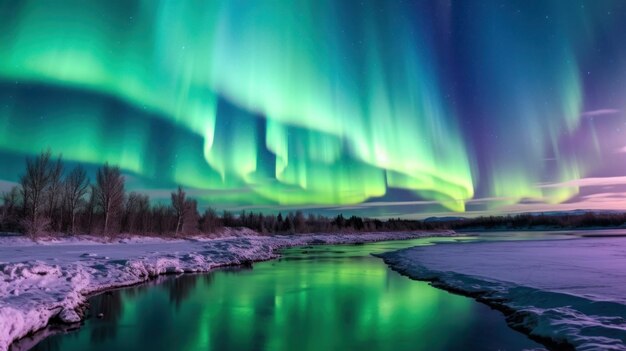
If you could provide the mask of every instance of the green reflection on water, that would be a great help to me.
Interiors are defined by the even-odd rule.
[[[467,298],[453,295],[401,276],[387,268],[380,259],[370,256],[371,252],[381,252],[428,243],[428,238],[401,242],[390,242],[351,246],[340,245],[294,248],[283,251],[283,259],[255,264],[253,269],[220,270],[207,274],[166,278],[162,283],[121,290],[95,297],[91,301],[93,315],[104,313],[103,319],[90,318],[78,332],[50,337],[37,346],[37,350],[262,350],[419,350],[500,349],[515,350],[538,345],[506,327],[502,315]],[[436,239],[436,241],[449,241],[455,239]]]

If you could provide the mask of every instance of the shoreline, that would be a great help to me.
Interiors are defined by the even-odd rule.
[[[133,237],[112,243],[102,243],[87,239],[83,241],[75,238],[68,242],[57,240],[50,242],[28,242],[23,240],[13,245],[4,246],[0,250],[31,251],[32,257],[11,252],[22,260],[9,258],[9,262],[3,260],[0,265],[0,351],[8,350],[14,342],[31,336],[58,321],[61,326],[81,323],[85,317],[85,308],[88,298],[107,291],[145,283],[162,275],[190,273],[205,273],[214,269],[274,259],[280,256],[275,251],[288,247],[312,245],[355,244],[370,242],[456,236],[463,235],[450,231],[418,232],[393,232],[350,234],[303,234],[291,236],[245,236],[211,239],[193,238],[168,240],[138,237]],[[47,257],[49,248],[62,248],[66,250],[60,257]]]
[[[445,280],[441,279],[437,277],[421,276],[413,274],[409,270],[396,267],[393,262],[381,255],[374,255],[384,260],[388,267],[401,275],[413,280],[429,283],[433,287],[457,295],[470,298],[489,307],[502,313],[508,326],[512,329],[517,331],[527,336],[528,338],[541,344],[551,351],[563,350],[564,351],[577,350],[572,344],[566,341],[558,341],[544,336],[532,334],[532,329],[526,326],[521,322],[527,318],[532,317],[532,315],[523,311],[518,311],[506,305],[501,300],[489,298],[489,292],[485,291],[472,292],[462,289],[450,284],[446,284]]]
[[[412,279],[427,282],[433,287],[455,294],[471,298],[502,313],[509,327],[522,333],[552,350],[599,349],[626,350],[626,329],[623,324],[626,319],[626,305],[623,298],[623,291],[615,286],[614,281],[620,281],[623,273],[618,262],[610,266],[604,265],[608,257],[617,257],[623,252],[626,245],[623,237],[580,237],[576,239],[477,242],[416,247],[374,255],[381,258],[393,270]]]
[[[217,266],[205,271],[177,273],[165,273],[152,277],[145,281],[135,283],[128,285],[117,286],[103,289],[103,290],[91,292],[85,296],[85,303],[76,307],[80,310],[81,320],[77,322],[68,323],[62,321],[57,318],[52,318],[47,325],[40,329],[33,331],[9,344],[8,350],[13,351],[28,351],[47,338],[58,334],[71,332],[79,330],[83,325],[84,321],[89,317],[94,318],[94,316],[89,316],[87,312],[90,308],[88,300],[94,297],[114,291],[127,289],[144,285],[148,286],[161,284],[162,282],[171,277],[176,277],[184,275],[192,275],[196,274],[200,275],[209,273],[215,270],[224,269],[231,267],[244,267],[248,262],[244,262],[240,264],[229,264],[222,266]],[[267,260],[254,261],[254,263],[268,261],[270,261],[277,258],[271,258]]]
[[[467,233],[477,233],[512,232],[562,232],[585,231],[598,232],[605,231],[622,230],[626,229],[626,225],[622,225],[618,226],[608,226],[572,227],[540,227],[542,226],[532,227],[508,228],[509,227],[499,228],[482,228],[478,227],[474,228],[451,229],[460,234]]]

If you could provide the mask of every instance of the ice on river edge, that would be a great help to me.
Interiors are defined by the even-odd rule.
[[[430,281],[434,286],[473,297],[506,313],[509,325],[559,349],[574,348],[578,350],[626,350],[626,245],[626,237],[614,238],[584,238],[568,240],[553,240],[459,243],[417,247],[386,253],[380,255],[391,268],[415,279]]]
[[[451,236],[454,232],[422,233],[327,234],[265,237],[251,235],[214,239],[167,240],[155,238],[131,237],[118,240],[112,243],[104,243],[87,238],[56,240],[36,243],[21,237],[0,237],[0,351],[6,351],[12,342],[46,326],[55,318],[67,323],[78,322],[83,318],[81,311],[89,295],[102,290],[141,283],[161,274],[191,272],[205,272],[217,267],[271,259],[276,257],[275,250],[283,247],[316,244],[329,244],[352,243],[407,239],[431,236]]]

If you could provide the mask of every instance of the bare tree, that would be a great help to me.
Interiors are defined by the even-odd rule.
[[[92,183],[89,187],[89,196],[88,200],[86,204],[85,212],[86,216],[86,228],[87,233],[91,234],[93,229],[94,216],[94,212],[96,207],[96,195],[97,191],[95,186]]]
[[[71,234],[75,234],[76,228],[75,221],[76,223],[76,215],[80,207],[89,188],[89,181],[87,177],[86,172],[81,166],[77,166],[72,170],[63,183],[63,204],[70,222],[69,231]]]
[[[50,221],[50,226],[53,231],[58,231],[60,219],[61,217],[58,211],[60,207],[59,204],[62,197],[63,184],[61,179],[63,171],[63,164],[60,155],[55,161],[51,161],[49,169],[49,181],[47,189],[45,190],[46,214]]]
[[[124,230],[130,233],[134,233],[136,225],[137,219],[137,205],[138,193],[134,192],[130,192],[126,198],[124,209],[123,221],[122,226],[124,232]]]
[[[194,234],[198,233],[199,229],[199,215],[197,209],[197,204],[196,200],[187,199],[184,204],[185,209],[184,213],[183,218],[181,229],[183,234]]]
[[[186,200],[186,194],[181,186],[179,186],[176,192],[171,193],[171,198],[172,206],[175,212],[176,218],[176,223],[175,235],[177,235],[182,228],[183,220],[185,215],[187,211]]]
[[[17,186],[13,186],[10,191],[3,193],[1,198],[3,203],[0,209],[0,229],[9,230],[16,230],[18,222],[19,216],[18,209],[20,198],[20,192]]]
[[[145,234],[146,228],[146,216],[149,211],[149,197],[132,191],[128,196],[125,208],[125,219],[127,230],[131,233],[137,233],[137,232]]]
[[[152,208],[150,218],[151,216],[153,231],[156,233],[161,234],[171,233],[170,231],[173,225],[173,212],[171,208],[162,204],[158,204]]]
[[[124,178],[121,173],[120,168],[116,166],[111,166],[107,163],[98,170],[95,189],[95,198],[97,206],[102,210],[104,218],[103,234],[107,235],[113,229],[115,220],[118,219],[121,212],[124,200]]]
[[[302,212],[297,210],[293,219],[294,228],[297,233],[302,233],[306,231],[306,220]]]
[[[26,173],[21,177],[20,182],[22,194],[25,217],[23,223],[26,233],[34,236],[46,230],[49,223],[49,218],[45,217],[44,203],[45,197],[50,185],[54,170],[54,165],[51,161],[51,152],[48,150],[33,158],[28,158],[26,162]]]
[[[201,228],[203,232],[208,233],[213,233],[217,232],[218,228],[222,227],[221,221],[218,215],[215,210],[211,208],[207,208],[203,216],[201,223]]]
[[[137,201],[138,217],[138,229],[141,233],[145,234],[149,231],[150,217],[150,200],[148,195],[139,195]]]
[[[232,212],[225,210],[223,212],[222,219],[223,225],[227,227],[231,227],[236,226],[236,222],[234,216]]]

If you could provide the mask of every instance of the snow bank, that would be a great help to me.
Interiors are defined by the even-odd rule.
[[[568,240],[461,243],[418,247],[378,255],[395,270],[416,279],[430,281],[434,286],[472,297],[504,312],[510,326],[526,333],[531,337],[557,349],[598,350],[626,350],[626,238],[583,238]]]
[[[455,234],[450,232],[426,233],[376,233],[349,235],[333,235],[329,234],[267,237],[251,236],[241,236],[239,232],[233,232],[233,237],[217,239],[196,238],[187,240],[169,240],[156,238],[130,237],[121,238],[112,243],[103,243],[97,238],[51,239],[35,243],[20,237],[0,237],[0,351],[7,350],[12,342],[48,325],[51,320],[56,319],[66,323],[77,323],[83,318],[82,311],[87,298],[90,294],[110,288],[132,285],[146,281],[161,274],[189,272],[204,272],[216,267],[270,259],[276,257],[275,250],[282,247],[315,244],[355,243],[375,241],[407,239],[429,236],[447,236]]]

